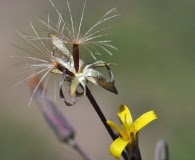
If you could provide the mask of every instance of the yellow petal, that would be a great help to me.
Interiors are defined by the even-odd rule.
[[[129,108],[124,105],[122,105],[119,107],[118,116],[121,124],[125,130],[127,132],[132,124],[132,118]]]
[[[137,132],[152,121],[156,119],[157,117],[155,113],[153,112],[155,111],[150,111],[148,112],[147,112],[141,116],[133,123],[134,129],[134,134],[136,134],[136,132]]]
[[[119,159],[122,153],[126,146],[129,142],[129,141],[123,139],[123,138],[120,137],[118,138],[111,144],[110,148],[110,152],[115,158]]]
[[[124,132],[124,131],[119,128],[116,124],[108,120],[107,119],[107,124],[118,133],[119,133],[122,138],[126,140],[130,139],[129,138]]]

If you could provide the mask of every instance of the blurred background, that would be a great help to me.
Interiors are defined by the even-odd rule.
[[[164,139],[168,142],[170,150],[170,159],[180,159],[191,160],[195,155],[194,149],[195,141],[194,137],[195,133],[195,124],[193,119],[195,111],[195,76],[194,72],[195,66],[195,47],[194,43],[195,27],[195,1],[191,0],[182,1],[170,0],[161,1],[157,0],[140,1],[124,0],[117,1],[115,0],[91,0],[87,2],[85,15],[87,23],[93,23],[107,11],[113,7],[117,8],[118,13],[122,15],[112,20],[111,39],[118,50],[113,52],[113,56],[110,56],[106,53],[98,59],[117,63],[112,68],[116,81],[116,86],[119,92],[118,96],[104,90],[102,88],[90,85],[91,90],[106,117],[117,123],[118,123],[117,112],[120,104],[125,104],[131,109],[134,120],[142,114],[150,110],[154,110],[159,118],[143,129],[140,133],[140,148],[143,160],[153,159],[154,155],[155,145],[158,140]],[[0,159],[5,160],[22,160],[26,159],[31,160],[37,159],[46,160],[51,160],[55,159],[62,160],[77,160],[82,158],[71,148],[59,142],[43,118],[37,107],[33,102],[29,108],[27,105],[31,95],[28,90],[26,83],[16,87],[11,87],[18,82],[14,75],[15,64],[18,59],[10,60],[10,55],[15,55],[15,52],[10,42],[15,35],[15,31],[18,25],[21,25],[33,18],[46,14],[48,10],[53,9],[48,0],[7,0],[0,0],[0,46],[1,50],[0,67],[1,78],[0,89],[2,92],[0,98]],[[67,107],[59,100],[58,105],[61,110],[75,128],[77,132],[76,140],[88,154],[99,160],[111,160],[115,159],[109,153],[109,147],[112,141],[86,97],[82,97],[74,107]],[[77,7],[80,14],[84,1],[69,0],[72,8]],[[54,1],[55,5],[62,7],[66,5],[66,0],[61,1]]]

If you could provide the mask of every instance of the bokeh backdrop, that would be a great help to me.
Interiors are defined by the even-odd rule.
[[[140,132],[140,148],[143,160],[153,159],[154,155],[155,145],[158,140],[164,139],[168,142],[170,150],[170,159],[192,160],[195,155],[194,149],[195,141],[194,137],[195,133],[195,124],[193,119],[195,111],[195,47],[194,43],[195,27],[195,1],[191,0],[166,0],[162,1],[158,0],[150,0],[146,1],[142,0],[135,1],[131,0],[109,0],[105,1],[101,0],[87,0],[85,21],[94,23],[101,15],[111,8],[115,7],[121,15],[110,22],[112,34],[111,39],[118,50],[113,52],[113,57],[105,53],[97,59],[101,59],[117,63],[112,68],[116,81],[116,86],[119,92],[118,96],[108,92],[98,87],[90,85],[91,91],[108,119],[118,123],[117,112],[120,104],[124,104],[129,107],[135,119],[146,111],[154,110],[159,118]],[[7,0],[0,0],[0,48],[1,52],[0,65],[1,80],[0,87],[1,92],[0,99],[0,159],[3,160],[40,160],[77,160],[82,158],[70,147],[60,143],[45,122],[36,105],[33,102],[30,107],[26,107],[31,96],[25,83],[16,87],[11,87],[18,82],[18,78],[15,78],[16,73],[14,64],[17,60],[10,59],[10,55],[16,55],[15,51],[10,42],[15,35],[15,31],[18,26],[23,24],[30,19],[46,14],[48,10],[52,9],[51,5],[48,0]],[[74,107],[66,107],[60,100],[56,103],[75,128],[77,132],[76,140],[88,154],[99,160],[111,160],[115,159],[109,153],[109,147],[112,141],[86,97],[82,97]],[[73,12],[81,12],[84,1],[69,0],[72,7],[81,8]],[[54,3],[58,6],[62,7],[66,5],[66,0],[60,1],[55,0]]]

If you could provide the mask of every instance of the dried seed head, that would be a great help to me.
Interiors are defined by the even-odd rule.
[[[112,9],[106,13],[91,27],[83,34],[81,34],[81,31],[85,8],[85,2],[81,16],[80,21],[78,27],[74,21],[68,0],[67,4],[70,17],[70,21],[68,21],[63,15],[61,11],[59,11],[51,0],[49,0],[58,16],[57,19],[57,23],[54,28],[50,23],[50,18],[49,14],[46,21],[39,19],[40,24],[42,24],[45,28],[46,26],[47,34],[39,33],[37,29],[38,25],[36,28],[30,20],[30,25],[32,32],[30,34],[28,29],[28,35],[19,31],[17,32],[20,37],[31,47],[32,51],[27,47],[24,50],[22,46],[17,47],[32,54],[29,56],[22,56],[27,62],[24,68],[34,72],[18,83],[16,85],[23,83],[25,81],[30,79],[35,76],[41,76],[40,80],[34,88],[29,104],[30,106],[32,99],[40,85],[45,81],[44,85],[42,85],[43,94],[45,93],[45,89],[48,83],[49,78],[51,74],[49,73],[53,73],[59,76],[60,74],[63,79],[60,84],[64,81],[68,82],[70,90],[70,96],[75,98],[78,95],[82,95],[77,92],[77,86],[80,85],[84,88],[82,94],[85,94],[87,82],[90,81],[95,84],[98,84],[104,88],[114,93],[118,93],[114,85],[113,76],[114,75],[110,75],[111,71],[108,72],[110,76],[111,80],[107,80],[100,72],[94,70],[95,67],[104,67],[108,68],[109,63],[106,63],[102,61],[98,61],[89,65],[85,65],[83,60],[79,58],[79,48],[81,44],[88,44],[84,45],[88,52],[95,58],[94,54],[90,48],[96,46],[111,54],[111,52],[106,48],[116,48],[109,44],[112,41],[108,40],[102,41],[97,39],[105,36],[108,34],[101,34],[105,29],[101,29],[101,25],[107,21],[119,15],[115,14],[116,9]],[[71,50],[67,48],[67,44],[71,44],[73,49]],[[60,89],[60,93],[62,93],[62,85],[56,90]],[[55,87],[60,85],[55,84],[57,85]]]

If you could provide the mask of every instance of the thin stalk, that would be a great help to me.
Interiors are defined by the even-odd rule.
[[[87,86],[86,88],[86,95],[88,98],[90,102],[94,108],[95,110],[102,122],[108,132],[113,140],[115,140],[117,137],[114,133],[110,127],[110,126],[107,125],[106,121],[107,121],[103,113],[100,108],[95,99],[88,88]],[[128,158],[125,152],[123,152],[122,155],[125,160],[128,160]]]
[[[86,160],[91,160],[93,159],[89,157],[82,149],[78,144],[76,144],[73,146],[76,151]]]

